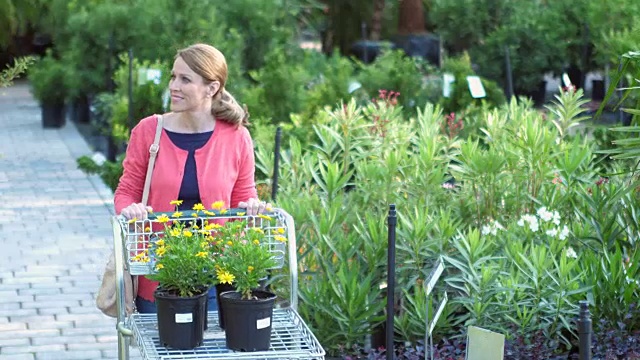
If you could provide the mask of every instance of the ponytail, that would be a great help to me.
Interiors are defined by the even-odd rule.
[[[244,107],[240,106],[233,96],[229,92],[222,88],[213,98],[211,112],[215,118],[228,122],[237,126],[243,126],[248,125],[249,114],[245,105]]]

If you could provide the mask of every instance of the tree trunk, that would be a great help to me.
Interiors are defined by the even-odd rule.
[[[370,39],[374,41],[379,41],[381,36],[382,24],[382,20],[385,4],[385,0],[374,0],[374,6],[372,18],[371,23],[371,28]]]
[[[399,0],[399,12],[398,33],[401,35],[418,34],[422,34],[426,33],[423,0]]]

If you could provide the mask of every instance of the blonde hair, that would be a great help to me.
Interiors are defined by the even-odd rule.
[[[223,54],[213,46],[205,44],[194,44],[177,52],[176,58],[179,57],[196,73],[201,76],[207,81],[211,82],[216,81],[220,82],[220,88],[217,93],[213,95],[211,112],[214,117],[239,126],[248,124],[248,119],[249,115],[245,107],[240,106],[233,96],[225,89],[228,74],[228,70],[226,60]]]

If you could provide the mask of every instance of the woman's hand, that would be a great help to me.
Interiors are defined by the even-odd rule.
[[[142,220],[147,218],[148,213],[152,212],[152,207],[146,206],[141,203],[133,203],[128,206],[121,211],[121,215],[130,220],[133,219]]]
[[[270,203],[267,203],[256,198],[252,198],[244,202],[239,202],[238,207],[247,209],[247,215],[252,216],[266,211],[270,211],[272,207]]]

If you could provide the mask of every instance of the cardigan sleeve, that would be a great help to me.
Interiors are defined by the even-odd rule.
[[[242,131],[243,133],[241,138],[238,177],[234,185],[231,195],[231,207],[235,209],[240,201],[246,201],[251,198],[257,198],[257,192],[255,182],[255,159],[252,139],[247,129],[243,127]]]
[[[132,131],[123,163],[123,173],[114,194],[114,204],[116,214],[120,214],[123,209],[133,203],[138,203],[142,201],[142,196],[144,184],[149,158],[149,145],[140,122]]]

